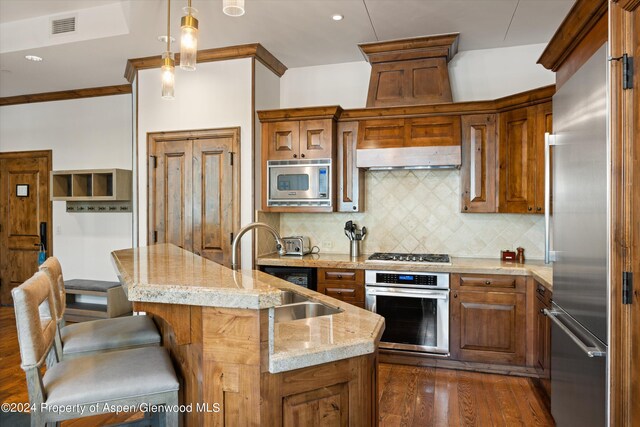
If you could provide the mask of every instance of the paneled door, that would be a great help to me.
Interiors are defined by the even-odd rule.
[[[34,151],[32,152],[12,152],[0,153],[0,302],[4,305],[12,304],[11,289],[19,285],[34,274],[38,267],[38,254],[41,241],[46,242],[47,255],[51,255],[51,224],[52,210],[49,198],[49,173],[51,169],[51,151]]]
[[[149,134],[149,243],[172,243],[184,249],[224,265],[230,266],[232,233],[239,223],[239,159],[237,155],[239,144],[239,128],[184,132],[168,132]]]

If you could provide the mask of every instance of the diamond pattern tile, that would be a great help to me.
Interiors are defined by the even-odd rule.
[[[344,223],[349,220],[356,222],[359,227],[366,226],[369,232],[361,247],[362,253],[385,252],[449,253],[454,256],[498,258],[501,249],[513,249],[522,245],[527,259],[542,259],[544,254],[544,219],[542,215],[500,214],[462,214],[459,210],[460,173],[456,170],[436,171],[369,171],[365,173],[366,187],[366,211],[361,213],[306,214],[280,213],[280,229],[282,235],[309,235],[312,244],[320,247],[322,252],[349,253],[349,242],[343,231]],[[331,242],[331,248],[323,247],[322,242]]]

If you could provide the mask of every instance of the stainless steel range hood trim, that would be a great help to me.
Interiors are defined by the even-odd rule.
[[[365,168],[370,170],[417,169],[450,169],[459,168],[461,164],[461,146],[431,146],[429,147],[409,147],[387,148],[365,149],[357,149],[356,160],[356,166],[359,168]]]

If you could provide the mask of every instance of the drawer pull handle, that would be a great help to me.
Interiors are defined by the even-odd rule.
[[[487,280],[486,282],[485,280],[485,285],[490,285],[491,283],[491,281]]]
[[[338,279],[342,279],[344,277],[340,274],[338,275],[337,276]]]

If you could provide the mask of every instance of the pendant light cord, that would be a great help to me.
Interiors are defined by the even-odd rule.
[[[168,1],[167,16],[168,14],[167,23],[167,52],[170,52],[170,45],[171,41],[170,32],[170,0],[166,0]]]

